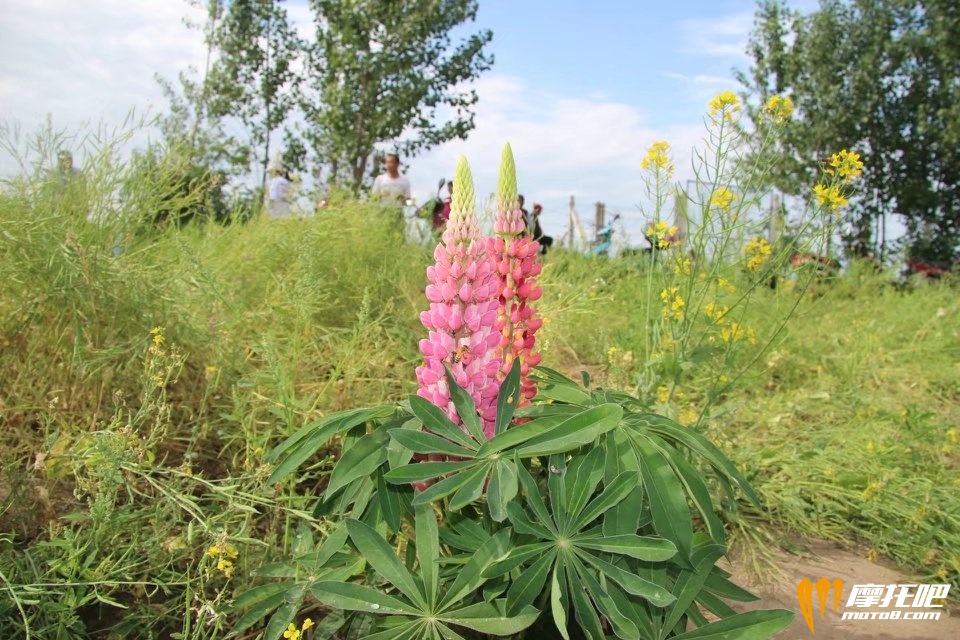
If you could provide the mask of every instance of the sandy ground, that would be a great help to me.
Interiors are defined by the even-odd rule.
[[[760,601],[734,607],[741,611],[761,608],[783,608],[796,613],[796,618],[790,627],[777,636],[777,640],[960,640],[960,610],[943,607],[939,620],[841,620],[853,584],[917,584],[915,580],[893,568],[869,561],[865,557],[826,542],[807,541],[797,546],[798,553],[776,552],[772,560],[779,569],[779,575],[767,575],[761,580],[734,555],[732,563],[720,563],[723,568],[732,572],[734,583],[745,587],[760,597]],[[813,593],[813,635],[799,610],[797,585],[804,577],[816,583],[823,576],[832,582],[836,577],[844,581],[844,591],[837,613],[833,612],[833,591],[829,595],[825,615],[821,620],[817,594]],[[849,608],[858,611],[885,611],[878,608],[864,609]],[[950,593],[954,599],[960,594]]]

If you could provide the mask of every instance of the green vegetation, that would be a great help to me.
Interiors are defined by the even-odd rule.
[[[0,426],[4,434],[0,455],[0,637],[150,637],[213,638],[244,626],[251,635],[266,625],[263,612],[279,607],[267,635],[315,622],[303,637],[364,637],[372,619],[330,614],[316,599],[345,607],[351,596],[332,584],[366,571],[353,555],[338,552],[348,536],[373,569],[399,588],[407,578],[359,519],[336,527],[319,496],[356,480],[332,475],[343,450],[356,451],[364,439],[350,428],[388,416],[355,414],[329,442],[292,464],[274,449],[292,435],[324,428],[333,412],[403,400],[415,390],[425,267],[433,261],[427,249],[403,243],[376,208],[349,200],[334,203],[316,219],[222,225],[142,225],[149,212],[174,197],[185,208],[207,197],[203,180],[182,183],[177,171],[153,173],[151,180],[103,155],[92,154],[80,183],[41,173],[6,185],[0,197]],[[671,418],[719,445],[763,501],[760,507],[724,490],[723,474],[705,473],[712,508],[677,537],[698,544],[721,523],[755,552],[799,534],[837,539],[892,558],[922,579],[958,582],[960,540],[957,429],[960,304],[950,282],[900,292],[881,274],[853,270],[838,280],[815,281],[805,298],[803,274],[786,274],[778,290],[758,285],[766,276],[743,266],[710,273],[702,288],[698,266],[665,249],[658,259],[605,260],[556,251],[545,260],[539,309],[547,321],[538,334],[546,365],[607,389],[585,413],[653,410],[667,417],[659,427],[673,435]],[[464,618],[490,614],[459,601],[461,591],[482,588],[480,583],[460,584],[446,565],[437,577],[406,591],[405,616],[419,616],[422,598],[442,598]],[[455,538],[440,541],[470,555],[478,571],[503,554],[503,535],[475,545],[467,517]],[[550,555],[504,597],[515,616],[527,621],[537,593],[535,579],[548,572]],[[572,384],[548,372],[541,390],[558,408],[583,402]],[[416,510],[417,530],[426,533],[406,564],[437,547],[425,509]],[[617,475],[572,487],[585,496],[623,490]],[[721,324],[711,303],[730,305],[743,332]],[[548,462],[591,469],[597,461],[585,452]],[[527,441],[517,457],[554,454],[553,444]],[[661,295],[665,276],[686,296],[685,316],[678,317],[677,292]],[[686,614],[681,606],[659,621],[665,634]],[[659,146],[647,157],[658,169],[667,166]],[[558,500],[574,519],[585,504]],[[483,472],[501,473],[506,463],[483,461]],[[567,587],[580,619],[583,593]],[[578,544],[608,554],[581,531]],[[537,481],[519,466],[517,481],[529,485]],[[541,466],[551,497],[560,488]],[[510,512],[512,523],[532,517]],[[636,417],[637,433],[651,427]],[[634,621],[619,619],[625,634]]]

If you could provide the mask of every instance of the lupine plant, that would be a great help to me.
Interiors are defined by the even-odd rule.
[[[283,629],[297,631],[295,611],[311,599],[331,610],[316,628],[329,635],[387,640],[489,637],[624,639],[767,638],[785,628],[794,615],[784,610],[737,613],[727,602],[754,599],[714,563],[726,552],[724,529],[716,513],[711,486],[757,503],[757,497],[736,468],[708,439],[666,417],[649,412],[641,400],[619,392],[593,388],[585,374],[582,385],[541,364],[536,350],[538,245],[525,234],[519,210],[513,157],[508,146],[503,155],[493,239],[482,237],[476,221],[472,181],[465,159],[457,166],[451,217],[427,273],[427,309],[420,317],[428,336],[419,345],[425,361],[416,371],[419,391],[403,403],[334,413],[303,427],[267,456],[275,465],[269,483],[287,478],[331,440],[339,437],[342,452],[315,511],[328,517],[331,532],[323,542],[282,567],[273,567],[263,575],[284,577],[285,582],[265,584],[237,598],[245,628],[273,612],[265,637],[274,640]]]

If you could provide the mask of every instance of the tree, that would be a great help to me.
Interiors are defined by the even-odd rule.
[[[789,193],[807,194],[822,160],[842,148],[858,150],[865,160],[862,195],[851,203],[851,221],[843,239],[850,254],[865,255],[876,251],[888,213],[902,215],[907,231],[908,251],[924,259],[949,261],[955,256],[960,238],[960,157],[956,152],[960,122],[960,57],[956,54],[960,35],[960,8],[950,0],[821,0],[819,10],[807,15],[788,9],[780,0],[766,0],[759,5],[748,49],[753,62],[749,74],[738,74],[753,105],[751,115],[758,131],[764,130],[759,107],[773,94],[788,94],[798,109],[780,150],[787,158],[775,176],[778,187]]]
[[[265,185],[267,169],[270,161],[271,134],[283,124],[294,105],[293,97],[296,80],[293,63],[299,54],[301,45],[280,0],[231,0],[217,31],[218,56],[210,71],[211,111],[220,117],[235,116],[247,127],[252,147],[258,155],[261,188]]]
[[[219,33],[225,10],[224,0],[207,0],[205,7],[205,21],[201,24],[185,21],[188,28],[202,31],[205,45],[204,65],[202,71],[192,68],[179,74],[179,90],[168,80],[157,75],[156,79],[170,102],[170,113],[160,119],[160,126],[168,147],[177,149],[191,158],[191,162],[212,170],[220,170],[232,174],[248,171],[247,148],[234,137],[225,133],[223,118],[211,110],[211,88],[209,78],[212,64],[219,52]],[[188,4],[196,8],[201,6],[200,0],[188,0]]]
[[[451,30],[476,18],[477,0],[311,0],[317,38],[308,51],[306,67],[306,89],[300,102],[309,127],[307,138],[316,160],[328,168],[331,181],[345,183],[356,192],[362,187],[375,146],[389,140],[403,156],[409,156],[451,139],[464,138],[474,127],[473,107],[477,101],[477,92],[466,85],[492,66],[493,58],[483,51],[493,34],[487,29],[462,38],[455,46],[451,42]]]

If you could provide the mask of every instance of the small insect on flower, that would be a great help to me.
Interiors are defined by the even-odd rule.
[[[461,345],[457,350],[451,352],[450,361],[453,363],[458,363],[462,361],[469,353],[469,345]]]

